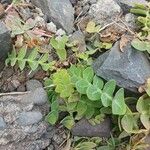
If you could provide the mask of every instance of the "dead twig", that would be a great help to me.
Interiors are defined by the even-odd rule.
[[[17,95],[24,95],[30,93],[30,91],[25,91],[27,92],[16,92],[4,93],[0,93],[0,97],[4,96]]]

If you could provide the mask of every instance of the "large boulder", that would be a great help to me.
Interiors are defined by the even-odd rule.
[[[41,9],[46,16],[47,16],[48,20],[50,20],[54,22],[57,26],[58,27],[62,28],[68,33],[72,33],[73,31],[74,15],[74,10],[70,1],[71,0],[43,0],[45,1],[41,0],[31,0],[32,3],[38,7],[41,8]]]
[[[131,47],[131,43],[129,41],[127,44],[121,51],[120,48],[119,42],[117,42],[112,48],[111,50],[106,52],[102,55],[97,58],[93,65],[94,70],[97,75],[107,80],[113,79],[117,81],[118,86],[125,88],[131,91],[137,92],[137,88],[141,85],[145,83],[146,79],[150,77],[150,63],[147,58],[145,54],[142,52],[138,51]]]
[[[8,55],[8,52],[12,49],[11,36],[9,31],[6,27],[4,23],[1,21],[0,22],[0,72],[1,70],[4,66],[4,62]]]
[[[89,16],[98,24],[102,25],[102,26],[107,24],[113,21],[114,21],[115,18],[121,13],[121,9],[119,5],[113,0],[98,0],[96,4],[92,4],[89,11]]]

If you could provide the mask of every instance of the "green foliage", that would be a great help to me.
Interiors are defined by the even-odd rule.
[[[56,87],[55,91],[58,93],[60,93],[60,97],[65,98],[69,97],[70,96],[71,96],[74,91],[73,84],[72,86],[71,78],[68,72],[66,71],[68,70],[63,69],[62,70],[58,70],[57,72],[53,74],[53,82]]]
[[[62,111],[66,111],[70,114],[67,117],[62,120],[62,122],[68,129],[72,128],[75,122],[75,120],[79,120],[84,117],[88,119],[92,124],[97,124],[104,120],[105,115],[101,109],[102,108],[107,108],[112,114],[117,115],[124,115],[126,112],[126,107],[127,109],[124,99],[124,90],[122,89],[118,90],[115,95],[116,84],[114,80],[111,80],[104,84],[103,80],[95,75],[93,69],[90,67],[78,66],[72,65],[68,70],[64,69],[57,70],[57,72],[52,75],[52,83],[55,87],[55,92],[59,94],[59,97],[63,99],[64,102],[60,105],[59,110]]]
[[[5,62],[7,66],[10,62],[10,64],[12,67],[16,65],[17,63],[21,71],[22,70],[26,67],[26,64],[28,64],[32,71],[36,70],[40,65],[44,71],[45,71],[49,70],[52,66],[54,62],[49,62],[49,55],[47,53],[45,54],[41,57],[39,57],[38,49],[36,49],[36,48],[32,50],[32,51],[28,56],[27,51],[27,47],[23,47],[19,50],[18,54],[14,48],[12,52],[12,53],[8,55],[8,57]]]
[[[68,38],[65,34],[64,36],[57,38],[52,37],[50,40],[50,42],[51,46],[55,49],[58,56],[60,60],[65,60],[67,56],[66,47],[66,45],[68,41]]]
[[[146,52],[150,53],[150,42],[148,41],[142,41],[136,38],[137,39],[134,39],[131,43],[134,48],[140,51],[148,51]]]
[[[101,26],[99,25],[96,26],[95,22],[91,21],[87,24],[86,31],[86,32],[91,33],[99,33],[99,32],[101,28]]]
[[[33,22],[25,22],[21,19],[19,18],[21,17],[10,15],[6,18],[6,21],[5,21],[8,28],[12,29],[11,30],[12,37],[15,37],[17,35],[23,34],[30,30],[31,29],[35,26],[35,23]],[[16,2],[18,1],[15,1],[12,3]]]
[[[83,137],[74,137],[73,141],[74,141],[71,147],[71,150],[95,150],[95,149],[102,141],[102,139],[98,137],[89,138]]]
[[[137,15],[138,15],[137,21],[141,28],[141,32],[138,33],[138,37],[131,42],[133,43],[131,43],[134,48],[140,51],[148,51],[146,52],[150,53],[150,43],[149,39],[150,31],[150,3],[146,5],[138,4],[136,4],[134,8],[130,10],[132,11],[131,12]]]

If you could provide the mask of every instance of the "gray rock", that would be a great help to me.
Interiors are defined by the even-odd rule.
[[[41,112],[32,111],[30,112],[23,112],[20,114],[17,123],[18,121],[19,125],[24,126],[26,126],[34,124],[40,122],[42,118],[42,116]]]
[[[35,91],[30,92],[27,94],[23,96],[22,101],[22,102],[27,103],[31,103],[39,105],[43,104],[47,102],[48,98],[46,91],[42,88],[38,88],[34,90]]]
[[[0,3],[5,4],[5,3],[9,4],[13,1],[11,0],[0,0]]]
[[[123,52],[121,52],[119,46],[119,42],[117,42],[112,48],[110,51],[111,52],[107,52],[100,56],[99,57],[94,63],[93,66],[95,73],[99,76],[107,80],[113,79],[117,81],[118,86],[125,88],[131,91],[137,92],[137,88],[141,85],[144,84],[147,78],[150,77],[150,64],[147,58],[143,52],[138,51],[131,47],[131,43],[129,41],[128,44],[123,48]]]
[[[48,19],[49,20],[53,21],[57,26],[59,28],[63,28],[68,33],[74,32],[73,31],[74,14],[74,10],[70,1],[68,0],[43,0],[45,1],[41,0],[31,0],[32,3],[38,7],[43,11],[43,13],[47,15]]]
[[[8,55],[8,52],[12,49],[11,36],[9,31],[6,27],[4,23],[1,21],[0,22],[0,72],[1,70],[4,66],[4,62]]]
[[[80,52],[85,52],[86,50],[86,46],[84,34],[80,31],[75,31],[77,32],[74,32],[70,38],[70,42],[72,42],[76,43]]]
[[[124,13],[126,13],[130,12],[130,10],[136,3],[141,4],[146,4],[147,3],[146,0],[115,0],[120,6],[122,9]]]
[[[58,29],[55,35],[60,36],[65,35],[67,33],[62,29]]]
[[[38,88],[43,87],[42,83],[37,80],[33,79],[32,80],[28,80],[26,83],[27,92],[28,91],[33,91],[37,89]]]
[[[137,18],[134,14],[128,13],[125,15],[125,22],[127,23],[128,27],[132,29],[132,30],[136,30],[137,29],[136,18]]]
[[[0,118],[0,130],[4,129],[5,127],[6,129],[6,124],[3,118],[1,116]]]
[[[52,22],[48,23],[47,24],[47,30],[53,33],[56,33],[57,30],[56,25]]]
[[[120,14],[121,10],[120,6],[113,0],[98,0],[96,4],[91,5],[89,12],[89,16],[98,24],[102,25],[102,26],[107,24],[113,21],[114,21],[115,18]]]
[[[77,123],[75,125],[72,130],[73,131],[71,131],[74,136],[92,137],[110,137],[111,128],[110,119],[108,118],[106,118],[103,122],[99,124],[94,126],[89,123],[86,119],[82,119]]]

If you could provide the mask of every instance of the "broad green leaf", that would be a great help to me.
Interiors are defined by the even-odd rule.
[[[52,111],[46,116],[48,122],[53,125],[57,122],[58,118],[58,111],[54,111],[56,110]]]
[[[127,109],[124,98],[124,90],[122,87],[120,90],[119,89],[117,93],[116,93],[114,98],[112,102],[112,113],[115,115],[124,115],[125,114]]]
[[[82,94],[86,94],[86,91],[90,84],[87,80],[83,79],[82,79],[78,81],[77,81],[75,85],[78,92]]]
[[[95,112],[95,111],[94,107],[87,106],[87,111],[86,109],[85,115],[86,119],[91,119]]]
[[[74,118],[70,116],[68,116],[64,118],[61,122],[64,126],[70,130],[71,130],[75,123],[74,120]]]
[[[84,101],[79,101],[77,105],[77,110],[76,108],[77,114],[76,119],[78,120],[82,118],[84,115],[87,109],[87,107],[86,103],[82,102]]]
[[[112,114],[112,110],[111,107],[102,107],[100,110],[101,113],[104,114]]]
[[[115,150],[115,149],[109,146],[102,146],[98,148],[96,149],[98,150]]]
[[[21,71],[22,70],[24,69],[26,64],[26,60],[22,59],[24,60],[18,60],[18,64]]]
[[[93,101],[100,100],[102,91],[96,86],[95,85],[91,85],[87,88],[86,93],[89,99]]]
[[[56,49],[57,54],[60,59],[61,60],[65,60],[67,56],[67,54],[66,49]]]
[[[50,69],[51,65],[51,63],[42,63],[41,66],[44,71],[48,71]]]
[[[97,145],[95,144],[97,143],[91,142],[85,142],[87,141],[79,143],[76,147],[77,150],[94,150],[94,147],[95,149]]]
[[[58,41],[54,39],[56,38],[52,37],[50,40],[50,42],[51,46],[55,49],[59,49],[58,45]]]
[[[67,109],[69,112],[77,110],[76,109],[76,107],[78,103],[76,102],[71,102],[67,104]]]
[[[141,114],[140,119],[142,123],[147,130],[150,130],[150,114]]]
[[[42,63],[45,63],[47,60],[48,62],[49,54],[47,53],[43,55],[39,61]]]
[[[123,129],[128,133],[140,133],[141,132],[138,127],[138,125],[139,115],[127,114],[125,114],[121,120],[121,124]]]
[[[150,42],[145,41],[141,41],[138,39],[134,39],[131,44],[132,44],[132,46],[136,49],[140,51],[146,51],[150,52]]]
[[[101,99],[103,106],[107,107],[110,106],[111,106],[112,102],[113,93],[114,93],[116,87],[116,83],[115,80],[111,80],[109,81],[105,84],[103,89],[102,92]]]
[[[136,108],[139,113],[144,114],[150,114],[150,97],[146,96],[148,95],[142,95],[144,96],[140,97],[137,103]]]
[[[39,65],[37,61],[30,61],[32,62],[28,62],[29,66],[30,66],[32,71],[36,70],[37,69]]]
[[[94,73],[93,69],[91,68],[93,67],[87,67],[83,72],[83,78],[89,82],[91,83],[93,79]]]
[[[95,33],[95,26],[96,26],[95,22],[91,21],[87,24],[86,31],[86,32],[91,33]]]
[[[52,101],[51,108],[52,112],[53,110],[57,111],[56,110],[58,111],[59,107],[59,104],[57,100],[56,99],[53,103]]]
[[[24,47],[19,50],[17,58],[20,60],[22,60],[26,55],[27,47],[26,46]]]
[[[102,89],[104,85],[104,84],[103,80],[95,75],[93,79],[93,85],[99,88],[100,89]]]
[[[68,101],[69,103],[74,102],[76,102],[80,100],[80,96],[79,93],[73,93],[68,99]]]
[[[91,33],[98,33],[99,32],[101,27],[100,26],[96,26],[95,22],[91,21],[87,24],[86,31],[86,32]]]
[[[70,97],[74,91],[74,87],[73,87],[69,73],[66,71],[68,70],[62,69],[60,70],[59,70],[55,73],[53,75],[53,81],[54,85],[56,85],[55,91],[58,93],[60,93],[60,96],[63,98]]]
[[[28,57],[29,60],[32,61],[36,59],[38,55],[38,51],[35,47],[31,52]]]

